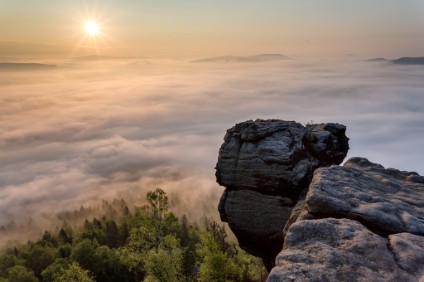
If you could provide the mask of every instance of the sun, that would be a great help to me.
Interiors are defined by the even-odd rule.
[[[89,20],[91,21],[86,21],[84,25],[84,29],[86,34],[90,36],[94,36],[98,35],[99,31],[99,25],[94,21],[93,21]]]

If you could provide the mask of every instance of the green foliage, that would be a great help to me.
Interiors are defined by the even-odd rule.
[[[58,242],[62,244],[71,244],[72,242],[72,236],[69,234],[72,232],[67,231],[63,228],[61,228],[58,235]]]
[[[20,265],[16,265],[8,269],[7,274],[7,279],[8,281],[19,282],[37,282],[38,280],[37,278],[32,271]]]
[[[24,264],[27,268],[32,270],[36,276],[41,278],[41,274],[44,269],[48,266],[53,263],[57,256],[57,252],[55,248],[50,246],[50,244],[45,244],[45,241],[42,241],[35,244],[29,245],[24,248],[20,251],[19,258],[23,259],[25,263]]]
[[[73,262],[68,266],[69,267],[63,268],[53,275],[53,282],[91,282],[95,281],[89,271],[85,270],[79,266],[77,262]]]
[[[150,205],[151,206],[149,206],[152,212],[153,217],[156,219],[162,219],[165,213],[167,213],[168,209],[168,198],[165,192],[165,191],[160,188],[156,188],[156,190],[152,192],[148,192],[147,195],[147,200]]]
[[[62,272],[63,269],[67,269],[68,268],[70,263],[69,260],[62,258],[57,258],[55,261],[42,271],[42,281],[45,282],[53,282],[53,281],[55,274]]]
[[[182,251],[179,245],[178,239],[171,235],[166,235],[163,240],[159,246],[150,250],[147,254],[145,259],[146,271],[146,281],[157,281],[164,282],[168,281],[172,282],[185,281],[182,271],[183,264],[182,255]]]
[[[203,233],[200,238],[201,241],[197,248],[197,252],[202,259],[202,263],[200,265],[199,277],[199,281],[211,281],[209,282],[218,281],[236,281],[238,277],[238,273],[236,265],[229,255],[223,249],[219,242],[216,238],[212,231],[208,230]]]
[[[1,256],[0,257],[0,277],[1,277],[5,278],[8,270],[9,269],[18,264],[18,258],[15,256],[7,253]]]
[[[6,250],[0,257],[0,282],[27,282],[40,281],[47,282],[100,281],[105,282],[120,281],[124,282],[153,281],[157,282],[168,281],[172,282],[187,281],[264,281],[265,275],[262,264],[258,259],[248,255],[229,241],[224,227],[213,221],[206,221],[204,231],[190,225],[185,215],[180,221],[168,208],[168,198],[165,192],[159,188],[146,194],[148,205],[131,211],[122,200],[114,203],[120,207],[122,216],[118,218],[116,210],[106,202],[102,203],[107,216],[86,220],[80,231],[74,231],[66,224],[55,233],[46,231],[38,241]],[[89,210],[83,209],[84,214]]]
[[[223,226],[219,226],[216,222],[206,222],[206,230],[200,235],[200,242],[197,246],[196,250],[201,260],[198,278],[198,281],[214,281],[218,282],[223,281],[262,281],[262,266],[257,259],[250,256],[234,245],[232,246],[226,241],[227,235]]]

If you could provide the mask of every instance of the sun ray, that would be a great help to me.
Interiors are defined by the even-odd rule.
[[[100,55],[106,50],[111,48],[110,43],[114,39],[106,32],[109,30],[111,18],[106,13],[101,11],[95,7],[85,8],[85,12],[80,12],[74,15],[73,20],[75,25],[73,26],[74,32],[74,39],[76,43],[69,51],[68,56],[72,57],[82,55]]]

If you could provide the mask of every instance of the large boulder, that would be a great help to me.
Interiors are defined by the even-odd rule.
[[[341,164],[348,151],[348,139],[345,135],[346,127],[339,124],[320,124],[303,126],[302,124],[293,121],[273,120],[257,120],[239,123],[227,131],[220,149],[216,170],[217,181],[220,185],[232,190],[248,189],[267,194],[280,194],[297,195],[309,182],[315,169],[320,166],[327,166],[333,164]]]
[[[216,167],[216,177],[219,184],[227,188],[220,201],[219,210],[222,220],[228,222],[230,227],[238,239],[241,247],[247,251],[262,258],[268,269],[273,266],[275,257],[281,249],[283,241],[282,231],[299,197],[308,185],[316,168],[341,163],[348,151],[348,139],[345,134],[346,127],[339,124],[312,124],[305,126],[294,121],[272,120],[258,120],[239,123],[227,131],[219,153],[218,161]]]

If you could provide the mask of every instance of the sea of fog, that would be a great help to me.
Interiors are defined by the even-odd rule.
[[[51,62],[57,67],[27,70],[2,68],[0,75],[0,225],[15,222],[47,222],[58,212],[97,204],[103,200],[122,198],[136,204],[144,198],[146,192],[160,186],[169,193],[173,208],[179,215],[185,214],[194,220],[206,215],[217,218],[216,206],[223,189],[216,184],[214,168],[225,131],[236,123],[250,119],[277,118],[305,123],[338,122],[346,125],[351,148],[348,157],[362,156],[385,166],[424,173],[423,158],[424,122],[424,66],[399,66],[386,62],[326,62],[293,60],[255,63],[194,63],[184,60],[137,59],[109,59],[100,60],[84,60],[64,62]]]

